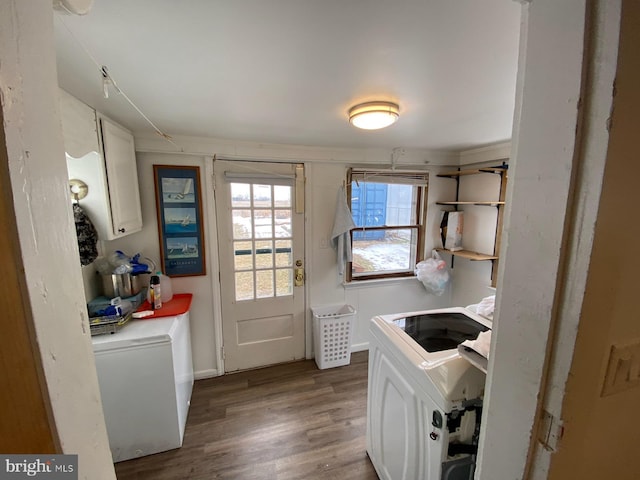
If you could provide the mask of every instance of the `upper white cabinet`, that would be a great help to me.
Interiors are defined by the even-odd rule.
[[[133,137],[131,133],[104,117],[98,116],[101,129],[104,155],[109,189],[109,196],[111,208],[113,231],[115,236],[121,236],[125,234],[140,231],[142,226],[141,208]]]
[[[91,152],[99,152],[100,148],[98,139],[99,135],[96,120],[96,112],[91,108],[63,90],[59,90],[60,94],[60,105],[63,134],[66,154],[75,158],[80,158]]]
[[[101,240],[111,240],[142,230],[142,217],[133,137],[131,133],[62,90],[60,90],[60,106],[69,178],[83,181],[88,186],[87,195],[78,202],[89,216],[94,224]]]

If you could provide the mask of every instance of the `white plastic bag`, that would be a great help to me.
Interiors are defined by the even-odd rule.
[[[415,273],[417,277],[423,284],[427,292],[439,296],[443,294],[449,281],[449,271],[446,262],[442,260],[439,254],[433,249],[432,257],[417,264],[416,266]]]

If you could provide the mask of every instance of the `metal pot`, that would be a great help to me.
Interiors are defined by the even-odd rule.
[[[128,297],[133,296],[140,292],[143,286],[143,282],[140,275],[131,275],[129,272],[124,274],[102,274],[103,291],[104,295],[109,298],[120,297]]]

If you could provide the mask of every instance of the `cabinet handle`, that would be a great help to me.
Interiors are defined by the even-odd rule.
[[[125,228],[122,228],[118,229],[118,232],[123,233],[125,233]]]

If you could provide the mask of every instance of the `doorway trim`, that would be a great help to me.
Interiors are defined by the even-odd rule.
[[[216,364],[217,368],[216,375],[223,375],[225,372],[225,367],[223,351],[222,311],[221,307],[222,301],[220,270],[219,248],[217,230],[217,221],[215,195],[215,185],[214,164],[215,156],[207,156],[205,159],[205,184],[206,194],[203,198],[209,203],[205,209],[208,213],[208,222],[209,251],[207,252],[210,260],[212,283],[214,332],[215,336],[214,344]]]
[[[587,120],[603,129],[602,112],[585,112],[585,102],[611,103],[612,85],[605,80],[585,90],[583,61],[589,64],[595,60],[593,53],[584,47],[589,34],[609,52],[617,48],[617,36],[612,34],[614,10],[608,11],[606,35],[588,30],[592,6],[606,10],[604,1],[573,0],[560,4],[552,0],[541,0],[523,5],[522,28],[513,144],[514,158],[508,195],[504,245],[501,264],[494,330],[476,478],[480,480],[498,478],[544,479],[547,475],[549,451],[531,463],[538,443],[537,429],[546,390],[553,389],[552,401],[559,410],[564,392],[562,377],[569,369],[575,341],[575,331],[570,334],[573,313],[580,311],[582,296],[570,289],[563,292],[561,284],[565,278],[581,279],[585,265],[574,266],[566,263],[576,254],[578,235],[588,232],[593,213],[588,204],[597,200],[600,191],[577,195],[589,179],[581,174],[580,167],[588,154],[591,169],[601,168],[605,159],[597,153],[608,139],[596,138],[593,131],[584,131],[584,139],[576,135],[577,127]],[[615,72],[615,61],[605,65],[601,74],[608,76]],[[547,376],[550,368],[556,370],[553,382]],[[538,239],[534,249],[531,239]],[[592,148],[587,152],[580,150],[584,147]],[[563,353],[556,356],[554,348]]]

